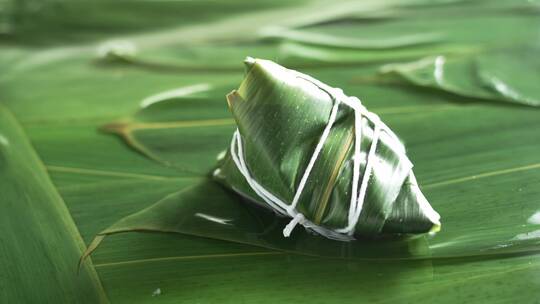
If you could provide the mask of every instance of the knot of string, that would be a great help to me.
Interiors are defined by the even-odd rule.
[[[301,224],[301,225],[305,222],[305,218],[303,214],[299,213],[297,213],[293,218],[285,227],[283,230],[283,234],[285,237],[289,237],[292,231],[296,226],[297,224]]]

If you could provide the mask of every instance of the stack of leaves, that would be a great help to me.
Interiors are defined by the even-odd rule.
[[[2,232],[0,256],[0,303],[51,302],[175,303],[182,302],[258,303],[293,302],[357,303],[420,302],[447,303],[536,302],[539,287],[540,247],[540,143],[538,51],[539,7],[535,1],[339,1],[335,0],[191,2],[119,1],[8,1],[0,2],[0,199]],[[344,90],[350,96],[358,96],[369,111],[377,114],[405,144],[420,188],[442,219],[443,229],[435,235],[373,240],[359,237],[353,242],[335,241],[297,229],[286,239],[281,232],[290,219],[275,216],[273,212],[243,200],[211,178],[218,154],[230,145],[236,126],[224,98],[245,76],[239,62],[249,55],[272,60]],[[78,259],[96,235],[102,244],[76,273]]]

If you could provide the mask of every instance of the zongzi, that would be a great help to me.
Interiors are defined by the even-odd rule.
[[[220,158],[218,167],[214,172],[214,178],[239,194],[253,202],[271,209],[280,215],[292,218],[291,222],[283,229],[284,236],[289,236],[296,225],[300,224],[307,229],[336,240],[351,240],[358,236],[370,236],[384,234],[421,233],[438,230],[440,226],[440,216],[430,205],[420,190],[412,170],[412,164],[406,155],[404,146],[395,134],[373,113],[368,111],[356,97],[348,97],[339,89],[331,87],[307,75],[286,68],[267,60],[247,58],[245,62],[247,69],[245,78],[238,89],[228,94],[227,101],[238,127],[227,152]]]

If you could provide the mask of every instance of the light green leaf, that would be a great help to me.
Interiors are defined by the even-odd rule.
[[[386,62],[392,62],[414,58],[417,58],[432,54],[443,52],[450,54],[454,54],[469,53],[477,50],[473,47],[469,47],[445,45],[440,45],[430,46],[426,45],[412,46],[405,46],[396,50],[392,48],[383,50],[373,49],[360,50],[311,45],[292,42],[287,42],[282,44],[280,51],[281,51],[280,61],[286,65],[312,67],[338,65],[361,64],[368,64]]]
[[[442,40],[440,36],[436,34],[424,34],[408,35],[396,37],[376,37],[369,39],[355,38],[357,37],[338,36],[319,33],[312,31],[305,31],[274,27],[270,27],[262,29],[261,34],[262,39],[270,39],[291,41],[308,44],[331,47],[355,49],[359,50],[366,49],[380,50],[387,49],[394,49],[413,46],[423,44],[431,44]]]
[[[442,55],[424,58],[417,61],[407,63],[391,64],[382,67],[381,72],[387,75],[396,74],[404,80],[414,85],[438,89],[466,97],[508,102],[536,106],[540,106],[540,101],[538,97],[540,93],[536,84],[540,81],[537,73],[539,64],[536,54],[538,53],[537,49],[524,48],[512,50],[484,52],[470,56],[448,57]]]

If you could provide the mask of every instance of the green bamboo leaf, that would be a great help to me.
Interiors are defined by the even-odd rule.
[[[168,166],[174,167],[190,174],[204,175],[213,167],[218,153],[222,151],[227,144],[229,136],[234,129],[234,122],[227,113],[227,108],[222,106],[221,98],[228,90],[221,87],[214,88],[208,84],[202,83],[152,95],[147,97],[141,101],[141,109],[131,118],[107,124],[102,129],[120,136],[131,146],[143,154]],[[183,140],[177,142],[177,146],[169,145],[169,138],[182,138]],[[178,150],[188,146],[198,147],[190,151],[185,149],[183,154],[177,154]],[[206,146],[207,153],[200,153],[199,148]]]
[[[175,233],[229,241],[288,252],[314,256],[333,257],[352,259],[405,259],[484,256],[536,251],[539,244],[537,214],[534,204],[526,206],[528,216],[517,220],[519,212],[510,213],[516,205],[522,205],[521,201],[511,201],[507,197],[503,197],[505,203],[509,201],[510,206],[503,204],[493,204],[476,212],[469,211],[467,203],[455,208],[460,199],[455,200],[441,206],[450,221],[438,236],[427,238],[398,238],[366,239],[350,242],[334,241],[299,230],[290,238],[283,238],[282,229],[288,220],[277,216],[267,210],[255,207],[249,201],[241,200],[233,193],[208,180],[193,184],[185,189],[167,196],[150,207],[125,217],[99,233],[90,246],[87,253],[91,253],[103,240],[105,236],[121,233],[138,231]],[[511,214],[507,221],[484,219],[481,224],[482,229],[472,230],[478,225],[480,214],[488,212]],[[443,188],[439,186],[440,195],[447,195],[453,191],[465,192],[471,196],[471,188],[455,182]],[[495,176],[480,182],[482,186],[493,184],[493,189],[500,188],[500,184],[508,181],[508,172],[499,177]],[[522,192],[528,196],[537,194],[533,188]],[[470,200],[480,199],[483,195],[479,193]],[[467,219],[458,218],[471,213]],[[522,170],[521,174],[525,174],[527,170]],[[504,195],[501,190],[497,195]]]
[[[239,52],[237,45],[225,42],[220,42],[218,48],[216,44],[208,45],[189,46],[177,45],[156,49],[140,49],[135,43],[130,40],[119,40],[105,42],[99,45],[96,59],[96,63],[103,67],[110,68],[124,66],[153,72],[170,73],[221,73],[225,76],[231,73],[236,73],[240,75],[243,70],[237,63],[242,60],[249,54],[254,54],[258,56],[272,58],[277,56],[277,51],[274,44],[267,43],[263,44],[250,44],[243,47],[241,52]]]
[[[448,58],[445,56],[441,55],[439,56],[427,57],[414,62],[390,64],[380,68],[383,75],[397,75],[407,82],[420,86],[439,89],[466,97],[488,99],[495,97],[489,89],[484,87],[474,73],[474,66],[469,56],[464,59],[458,58]]]
[[[107,0],[98,0],[90,2],[76,2],[60,0],[61,1],[42,1],[38,3],[34,1],[26,1],[12,4],[8,1],[4,1],[5,14],[13,31],[22,41],[32,44],[58,42],[68,40],[77,42],[107,38],[114,34],[128,34],[145,30],[156,30],[181,25],[186,26],[204,22],[209,23],[218,21],[229,15],[241,15],[249,12],[254,13],[266,9],[298,5],[297,1],[262,1],[255,3],[247,3],[243,1],[229,1],[222,3],[214,1],[181,2],[127,1],[119,2]],[[108,29],[107,33],[102,32],[104,28]],[[82,10],[85,14],[81,15]]]
[[[381,67],[381,73],[389,75],[397,75],[405,81],[418,86],[433,88],[467,97],[499,101],[536,106],[540,106],[540,92],[536,84],[540,81],[537,71],[539,64],[536,54],[536,49],[523,48],[513,50],[484,52],[471,56],[462,56],[454,58],[441,55],[434,57],[429,57],[416,61],[407,63],[391,64]]]
[[[422,45],[405,46],[396,50],[392,48],[383,50],[373,49],[360,50],[337,47],[318,46],[293,42],[286,42],[281,45],[280,52],[280,62],[286,65],[311,67],[356,64],[367,64],[399,61],[427,56],[433,54],[443,53],[450,54],[459,54],[475,52],[478,50],[474,47],[470,46],[449,45],[441,44],[433,46],[427,45]]]
[[[333,23],[314,24],[302,27],[301,31],[325,36],[340,37],[362,40],[399,40],[399,36],[412,36],[426,33],[439,35],[439,42],[454,45],[511,47],[529,43],[537,37],[536,27],[538,23],[537,14],[539,4],[511,1],[494,2],[484,1],[462,1],[458,4],[446,3],[434,4],[433,2],[413,1],[400,2],[379,10],[385,12],[393,10],[395,17],[375,22],[348,19],[344,18]],[[521,30],[516,32],[516,28]]]
[[[354,303],[367,301],[374,303],[429,301],[435,303],[453,303],[457,300],[472,303],[484,303],[494,300],[505,302],[517,301],[527,303],[536,300],[538,285],[539,255],[499,259],[436,261],[432,263],[421,261],[397,261],[393,262],[359,261],[348,261],[287,255],[252,254],[241,256],[230,255],[220,256],[188,256],[184,259],[143,260],[132,263],[103,265],[99,270],[106,277],[115,278],[110,282],[112,299],[121,302],[148,298],[159,303],[192,302],[200,299],[233,303],[238,298],[248,302],[273,303],[278,300],[302,303],[324,299],[328,303]],[[162,296],[149,298],[156,285],[162,288]],[[223,295],[231,288],[238,292],[240,296]],[[147,285],[134,278],[145,277],[147,281],[157,283]]]
[[[284,218],[276,217],[274,213],[254,206],[248,202],[239,200],[236,194],[224,189],[213,181],[205,180],[168,196],[146,209],[124,218],[101,232],[97,236],[89,247],[89,253],[96,248],[105,236],[130,231],[170,232],[229,241],[272,249],[318,256],[352,258],[390,259],[395,258],[407,259],[416,256],[429,255],[424,239],[420,238],[409,239],[397,238],[389,238],[385,240],[367,240],[356,242],[341,242],[331,240],[302,231],[293,238],[284,238],[282,234],[283,225],[288,221]]]
[[[477,50],[519,48],[538,39],[538,4],[533,2],[498,1],[421,1],[392,2],[313,1],[255,11],[250,9],[262,5],[233,1],[234,11],[222,8],[230,4],[196,3],[136,3],[122,4],[36,1],[20,2],[39,10],[28,11],[27,27],[13,33],[13,17],[8,13],[8,34],[2,35],[0,87],[4,101],[20,121],[63,198],[84,240],[88,243],[98,233],[128,215],[151,219],[150,213],[140,212],[171,194],[195,189],[219,152],[228,145],[232,130],[215,131],[212,142],[197,141],[199,129],[186,130],[185,121],[231,118],[224,105],[224,96],[241,80],[241,72],[223,70],[250,54],[278,59],[276,44],[260,40],[260,30],[270,26],[328,37],[344,37],[362,41],[437,32],[445,38],[439,45],[466,46]],[[538,167],[538,113],[532,107],[510,107],[500,103],[477,104],[477,100],[384,77],[383,84],[376,72],[379,65],[394,62],[389,53],[360,54],[355,58],[352,53],[343,58],[363,65],[341,64],[337,55],[332,64],[303,58],[286,66],[299,69],[362,99],[364,104],[388,123],[406,144],[422,189],[435,208],[444,216],[444,229],[421,246],[409,246],[412,255],[431,252],[433,259],[393,261],[390,252],[381,253],[381,259],[332,259],[293,254],[233,242],[178,233],[119,233],[106,238],[92,258],[111,302],[128,303],[151,302],[163,303],[194,302],[248,303],[302,302],[348,303],[429,302],[440,303],[535,302],[538,287]],[[500,81],[529,99],[535,99],[535,83],[520,80],[535,66],[517,58],[525,53],[515,56],[495,55],[475,62],[485,73],[477,75],[484,90],[495,92]],[[79,44],[73,42],[105,38],[116,39],[122,31],[135,34],[119,37],[135,45],[137,63],[105,65],[96,58],[100,44]],[[203,186],[191,200],[180,195],[152,213],[173,223],[177,205],[201,208],[224,189]],[[163,92],[204,84],[222,91],[188,100],[187,96],[152,107],[139,108],[140,101]],[[98,127],[110,121],[143,127],[134,132],[138,146],[97,131]],[[37,275],[34,267],[32,275],[13,271],[0,279],[0,294],[12,284],[3,278],[30,278]],[[295,42],[301,46],[339,55],[342,49]],[[214,215],[227,215],[237,211],[222,208],[225,200],[208,204],[219,208]],[[431,52],[398,60],[418,60],[426,54],[448,56],[443,49]],[[149,151],[159,163],[132,151]],[[369,241],[364,256],[378,252]],[[198,232],[216,228],[209,220]],[[166,127],[150,129],[154,124],[170,124]],[[396,252],[411,257],[402,246]],[[40,292],[33,285],[25,292]],[[12,235],[24,234],[23,226]],[[393,243],[390,239],[374,246]],[[40,44],[59,45],[51,49]],[[476,258],[461,258],[462,253]]]
[[[540,90],[537,85],[540,81],[540,76],[538,72],[540,65],[540,61],[537,56],[539,49],[535,48],[524,48],[512,51],[488,53],[478,57],[476,64],[476,73],[484,85],[489,88],[492,92],[502,100],[534,106],[540,106]]]
[[[1,261],[1,298],[4,303],[27,302],[104,303],[109,302],[91,260],[86,260],[78,274],[77,270],[77,262],[85,248],[84,244],[66,206],[52,184],[43,166],[14,117],[2,106],[0,106],[0,183],[2,213],[0,222],[3,231]]]
[[[368,39],[353,37],[329,35],[307,30],[298,30],[275,27],[268,27],[261,30],[261,37],[264,39],[283,40],[314,45],[341,48],[346,48],[360,50],[370,49],[377,50],[394,49],[408,47],[423,44],[432,44],[442,40],[442,36],[435,34],[422,34],[408,35],[396,37],[379,37]]]

